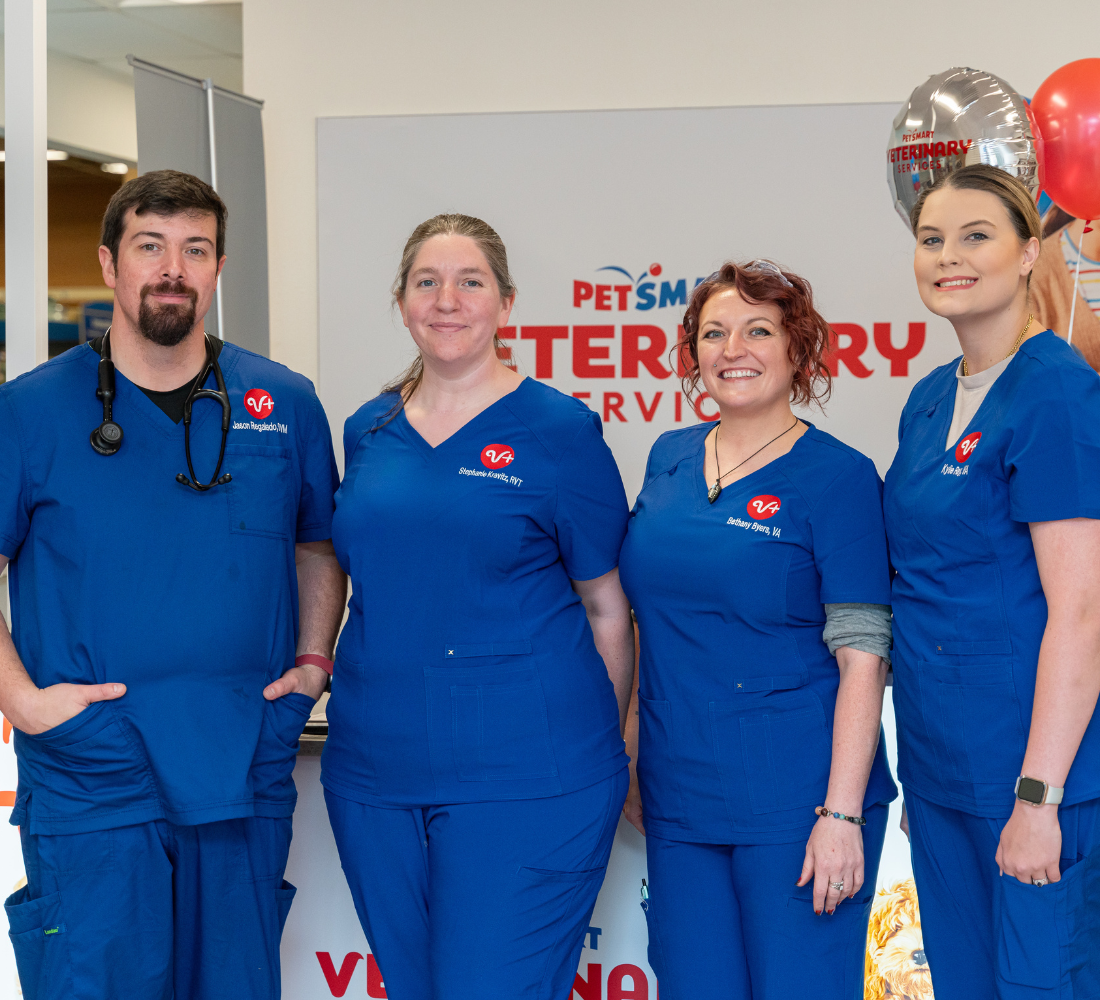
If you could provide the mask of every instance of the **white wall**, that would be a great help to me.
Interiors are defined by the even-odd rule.
[[[961,63],[994,72],[1028,95],[1057,67],[1075,59],[1094,56],[1100,35],[1100,5],[1094,0],[1070,0],[1042,7],[1031,0],[964,0],[936,9],[871,0],[772,2],[737,0],[555,0],[472,0],[459,6],[448,0],[244,0],[244,91],[265,100],[273,356],[312,377],[317,371],[315,119],[344,115],[901,101],[928,75]],[[760,149],[759,156],[804,157],[807,170],[843,170],[846,152],[843,135],[809,134],[797,148]],[[883,189],[867,193],[891,210]]]
[[[137,161],[136,121],[132,73],[115,73],[84,61],[51,51],[47,55],[47,134],[51,141],[124,160]],[[0,44],[0,125],[3,121],[3,48]]]
[[[47,62],[47,131],[51,140],[136,162],[137,158],[136,116],[132,73],[115,73],[83,61],[49,51]]]

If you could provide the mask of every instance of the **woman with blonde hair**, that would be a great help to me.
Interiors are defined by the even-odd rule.
[[[926,952],[937,1000],[1055,996],[1066,999],[1100,996],[1100,909],[1095,902],[1100,875],[1100,725],[1094,713],[1100,686],[1100,380],[1067,343],[1035,323],[1028,285],[1040,250],[1040,219],[1027,190],[1006,172],[981,164],[961,168],[922,194],[912,212],[917,287],[927,308],[953,325],[963,356],[933,372],[916,385],[901,416],[898,451],[886,478],[884,508],[893,568],[894,689],[899,755]]]

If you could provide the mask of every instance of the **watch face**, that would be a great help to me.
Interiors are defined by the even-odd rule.
[[[1020,777],[1017,796],[1021,800],[1035,804],[1042,804],[1046,793],[1046,787],[1044,782],[1032,778],[1024,777]]]

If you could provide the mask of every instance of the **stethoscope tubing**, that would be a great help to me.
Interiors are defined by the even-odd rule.
[[[217,356],[216,346],[211,335],[205,334],[206,361],[184,402],[183,418],[185,438],[185,455],[190,478],[182,473],[177,474],[176,481],[200,492],[205,492],[218,485],[229,483],[232,478],[230,474],[221,474],[232,413],[230,400]],[[218,461],[214,474],[208,483],[201,482],[194,469],[190,443],[190,431],[193,403],[202,397],[218,400],[222,409],[222,433]],[[100,454],[106,456],[115,455],[122,446],[123,432],[121,427],[113,418],[113,403],[116,395],[115,370],[110,355],[110,327],[104,335],[100,350],[101,357],[98,367],[98,386],[96,394],[103,404],[103,423],[90,434],[91,446]],[[215,376],[217,391],[202,388],[212,370]]]

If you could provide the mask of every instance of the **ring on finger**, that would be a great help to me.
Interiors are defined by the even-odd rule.
[[[838,892],[842,892],[844,888],[844,881],[842,880],[840,881],[830,881],[830,887]]]
[[[1033,884],[1040,887],[1049,884],[1049,879],[1043,877],[1038,878],[1033,878],[1032,881]]]

